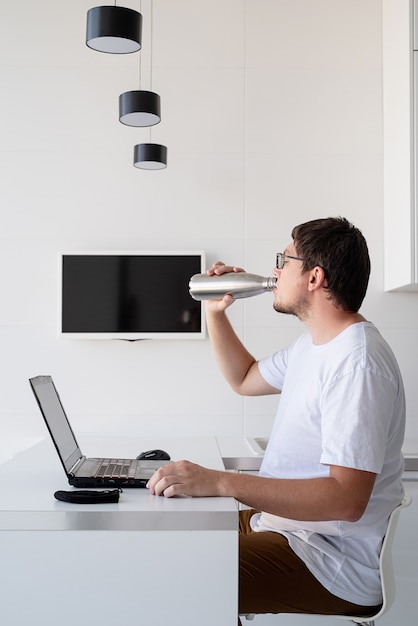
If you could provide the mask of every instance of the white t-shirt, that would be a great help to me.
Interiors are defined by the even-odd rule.
[[[331,341],[323,345],[313,345],[310,333],[305,333],[289,348],[259,361],[259,371],[269,384],[282,390],[278,411],[260,471],[261,476],[293,479],[329,476],[329,465],[349,467],[376,473],[376,482],[365,513],[358,522],[335,521],[311,522],[288,519],[265,513],[253,516],[251,523],[255,531],[276,531],[286,536],[291,547],[325,588],[338,597],[360,605],[371,606],[382,602],[379,574],[379,552],[390,512],[401,501],[403,492],[401,478],[404,466],[401,450],[405,425],[405,400],[401,374],[393,353],[374,325],[368,322],[352,324]]]

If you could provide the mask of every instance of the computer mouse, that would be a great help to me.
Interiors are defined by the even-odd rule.
[[[139,460],[170,460],[170,457],[171,458],[169,454],[163,450],[159,449],[153,449],[155,450],[150,450],[142,452],[136,457]]]

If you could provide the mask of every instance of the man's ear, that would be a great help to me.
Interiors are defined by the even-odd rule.
[[[311,292],[319,288],[323,287],[327,288],[327,282],[325,278],[325,273],[323,269],[319,266],[315,266],[310,272],[309,279],[309,283],[308,287]]]

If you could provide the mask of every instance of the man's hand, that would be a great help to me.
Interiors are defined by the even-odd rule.
[[[206,300],[205,302],[206,312],[214,312],[225,311],[235,300],[230,294],[226,294],[222,299],[218,300]],[[221,275],[227,273],[242,272],[246,271],[244,269],[239,267],[226,265],[221,261],[217,261],[206,271],[209,276],[217,275]]]
[[[182,460],[165,465],[158,469],[147,483],[147,487],[152,495],[162,495],[169,497],[180,495],[196,496],[200,497],[209,496],[218,496],[222,495],[220,491],[220,484],[223,472],[208,469],[188,461]]]
[[[213,274],[220,275],[226,273],[238,272],[242,272],[246,271],[242,268],[241,268],[234,266],[229,266],[225,265],[222,261],[217,261],[207,270],[207,274],[210,275],[215,275]]]

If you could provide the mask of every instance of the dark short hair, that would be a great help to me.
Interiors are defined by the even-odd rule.
[[[308,271],[319,265],[324,270],[330,299],[338,306],[348,311],[357,312],[360,308],[366,293],[369,279],[371,265],[366,241],[360,230],[343,217],[332,217],[310,221],[294,227],[291,233],[297,253],[303,260],[302,271]]]

